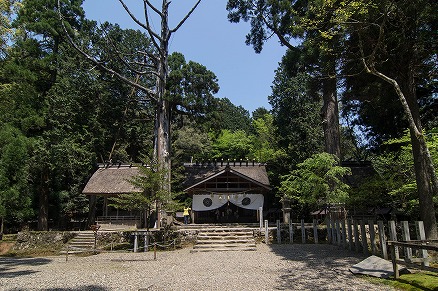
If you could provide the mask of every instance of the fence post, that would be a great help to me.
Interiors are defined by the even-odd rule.
[[[332,227],[332,232],[331,230],[332,236],[332,244],[336,244],[337,242],[336,224],[336,221],[334,220],[330,221],[332,222],[331,229]]]
[[[362,241],[363,253],[366,257],[368,254],[368,248],[367,239],[366,230],[365,221],[363,220],[362,219],[360,223],[361,231]]]
[[[317,220],[315,219],[313,219],[313,226],[314,242],[316,244],[318,244],[318,231]]]
[[[337,245],[340,246],[341,246],[341,237],[340,222],[339,220],[336,220],[336,225],[337,241]]]
[[[306,232],[304,223],[304,219],[301,219],[301,226],[302,242],[303,244],[306,243]]]
[[[416,225],[417,239],[422,240],[426,240],[424,225],[423,221],[416,221],[415,224]],[[420,256],[424,259],[422,263],[422,266],[429,266],[428,258],[428,254],[427,250],[426,250],[422,249],[424,250],[419,250],[420,252]]]
[[[392,256],[392,262],[393,266],[394,276],[395,279],[399,279],[399,272],[397,263],[398,255],[399,257],[398,251],[398,247],[396,245],[392,244],[391,246],[392,248],[391,252]]]
[[[375,240],[375,229],[374,222],[371,220],[368,221],[369,227],[370,237],[371,251],[373,255],[375,255],[377,254],[377,250]]]
[[[353,221],[354,225],[354,230],[355,244],[355,248],[356,252],[359,252],[360,248],[359,235],[358,225],[358,221],[356,219]]]
[[[410,236],[409,225],[408,221],[402,221],[402,232],[403,240],[407,242],[411,241],[410,240]],[[409,263],[411,261],[412,257],[412,248],[410,248],[406,247],[405,249],[404,247],[404,251],[405,261],[406,259]]]
[[[281,231],[280,220],[276,220],[277,234],[277,243],[280,244],[281,244]]]
[[[290,243],[293,244],[294,235],[293,224],[291,218],[289,221],[289,235]]]
[[[353,237],[352,226],[353,222],[352,219],[347,219],[347,226],[348,236],[348,240],[349,250],[351,251],[353,248]]]
[[[397,241],[397,237],[396,226],[395,221],[389,221],[390,233],[390,240],[393,241]],[[394,245],[391,247],[395,248],[392,250],[393,260],[398,260],[399,258],[399,253],[398,246]]]
[[[346,237],[347,236],[346,223],[345,219],[346,218],[342,219],[342,243],[344,250],[347,246],[347,242]]]
[[[378,226],[379,238],[381,247],[382,255],[385,260],[389,259],[388,258],[387,248],[385,236],[385,230],[384,226],[383,221],[378,221]]]
[[[265,220],[265,243],[268,244],[269,242],[269,231],[268,224],[268,220]]]
[[[332,242],[331,229],[331,220],[330,218],[326,218],[327,232],[327,242],[330,244]]]

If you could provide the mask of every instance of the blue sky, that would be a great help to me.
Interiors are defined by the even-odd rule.
[[[249,30],[249,23],[231,23],[227,21],[226,1],[216,0],[202,0],[199,6],[188,20],[173,36],[170,47],[170,52],[178,51],[185,55],[186,61],[191,60],[200,63],[216,74],[219,80],[220,90],[216,97],[227,97],[236,105],[240,105],[247,109],[250,113],[259,107],[271,108],[267,98],[271,93],[271,87],[275,72],[281,59],[287,49],[279,45],[277,40],[274,36],[266,44],[261,54],[256,54],[251,47],[244,44],[245,36]],[[129,28],[140,29],[130,18],[121,5],[118,0],[85,0],[83,5],[87,18],[101,22],[108,21],[112,23],[117,23],[123,28]],[[170,25],[172,29],[191,8],[196,0],[173,0],[170,6],[169,17]],[[138,19],[143,20],[142,0],[125,0]],[[157,19],[153,24],[159,30],[160,23]],[[150,1],[158,6],[162,1]]]

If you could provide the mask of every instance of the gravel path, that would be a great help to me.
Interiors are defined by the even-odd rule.
[[[0,257],[0,290],[393,290],[384,286],[373,285],[362,278],[351,274],[347,268],[363,259],[351,252],[345,251],[330,245],[271,245],[257,244],[257,251],[242,251],[191,253],[189,249],[157,253],[157,260],[153,261],[153,252],[145,253],[107,253],[87,257],[69,256],[67,263],[64,256],[54,257],[17,259]]]

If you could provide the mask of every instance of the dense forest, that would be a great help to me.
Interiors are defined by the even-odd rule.
[[[233,22],[248,21],[251,25],[246,41],[258,53],[262,51],[265,40],[274,34],[288,49],[277,69],[269,101],[271,109],[259,108],[251,113],[227,99],[214,97],[219,91],[218,80],[214,73],[201,64],[188,60],[180,53],[168,54],[165,46],[172,29],[160,37],[145,24],[137,29],[121,29],[117,24],[107,23],[100,25],[85,18],[81,0],[0,0],[0,11],[0,218],[3,232],[14,232],[26,226],[36,229],[67,228],[72,221],[87,220],[89,200],[81,191],[99,163],[110,162],[136,163],[156,157],[159,140],[159,112],[166,111],[169,159],[173,197],[182,198],[183,163],[191,161],[254,160],[267,163],[274,196],[292,201],[295,218],[302,217],[328,203],[342,203],[350,213],[369,213],[370,209],[391,208],[394,215],[424,220],[428,237],[436,237],[437,173],[434,167],[438,162],[437,19],[438,2],[434,1],[326,1],[228,1],[229,20]],[[344,181],[350,173],[347,163],[371,168],[370,174],[354,187]],[[164,11],[171,1],[162,1]]]

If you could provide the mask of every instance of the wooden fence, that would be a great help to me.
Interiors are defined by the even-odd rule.
[[[361,252],[366,256],[373,254],[388,260],[392,251],[391,259],[401,262],[401,256],[406,264],[413,263],[420,263],[423,267],[437,271],[438,269],[434,268],[427,268],[429,265],[429,258],[427,250],[438,250],[436,245],[437,241],[426,240],[423,221],[417,221],[413,224],[409,224],[408,221],[402,221],[398,223],[394,221],[390,221],[386,224],[382,221],[369,221],[353,219],[346,219],[344,220],[328,220],[324,225],[318,224],[316,220],[311,223],[306,223],[302,219],[300,223],[281,224],[278,220],[276,226],[276,233],[277,243],[292,243],[301,241],[301,243],[330,243],[357,252]],[[412,238],[411,233],[416,232],[416,238]],[[296,236],[301,235],[301,240]],[[392,250],[387,250],[389,245]]]

